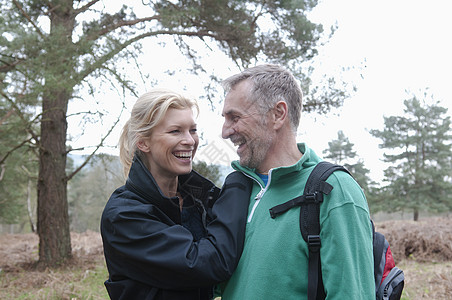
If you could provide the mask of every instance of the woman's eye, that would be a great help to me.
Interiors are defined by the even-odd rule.
[[[197,128],[194,128],[189,131],[192,133],[196,133],[197,132]]]
[[[173,134],[178,133],[179,133],[179,130],[174,130],[170,131],[170,133],[175,133]]]

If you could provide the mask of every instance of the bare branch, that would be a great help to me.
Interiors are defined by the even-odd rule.
[[[4,174],[6,169],[4,164],[1,164],[0,167],[1,167],[0,176],[0,181],[2,181]]]
[[[8,72],[16,67],[16,65],[17,65],[24,61],[23,60],[17,59],[15,61],[11,62],[7,62],[3,60],[0,60],[3,64],[4,65],[0,66],[0,71],[1,73],[5,73]]]
[[[21,167],[26,173],[28,178],[31,179],[36,179],[34,180],[38,179],[38,177],[34,175],[23,165]]]
[[[32,183],[33,183],[32,179],[36,180],[37,179],[36,176],[32,176],[31,172],[23,165],[20,167],[26,172],[28,177],[27,194],[27,205],[29,221],[31,226],[32,232],[34,232],[36,231],[36,227],[33,221],[33,213],[31,207],[31,195]]]
[[[1,119],[0,120],[0,125],[2,125],[6,120],[7,119],[15,112],[15,111],[14,107],[13,109],[9,110],[7,114]]]
[[[136,97],[138,97],[139,96],[133,88],[133,87],[130,86],[127,81],[126,81],[122,78],[121,78],[119,74],[113,70],[107,67],[104,67],[104,69],[108,70],[116,79],[120,83],[122,87],[127,89],[128,90]],[[123,103],[123,108],[122,110],[125,108]],[[122,113],[122,111],[120,112]]]
[[[187,32],[181,31],[163,30],[158,31],[149,32],[136,36],[121,44],[115,49],[109,52],[103,56],[93,63],[89,65],[89,67],[83,71],[79,73],[79,80],[76,80],[76,82],[80,82],[86,77],[94,71],[102,67],[106,62],[112,58],[121,51],[135,42],[136,42],[145,38],[160,35],[175,35],[184,36],[205,37],[209,37],[213,38],[217,40],[222,40],[218,36],[212,33],[206,32]]]
[[[106,35],[106,34],[114,31],[119,28],[129,26],[133,26],[142,23],[155,20],[159,20],[161,18],[158,16],[151,16],[153,17],[149,17],[132,20],[123,20],[120,22],[115,23],[103,28],[102,30],[97,31],[90,35],[86,37],[86,40],[95,40],[102,36]]]
[[[35,24],[28,14],[27,14],[16,0],[13,0],[13,2],[18,9],[19,9],[22,14],[32,25],[36,30],[38,34],[42,37],[44,37],[44,35],[41,31],[39,27]]]
[[[67,117],[71,117],[79,115],[96,115],[100,112],[96,111],[98,112],[86,111],[81,111],[76,113],[70,114],[68,114]]]
[[[125,109],[125,105],[124,104],[119,115],[117,119],[113,125],[111,127],[107,133],[101,140],[94,150],[80,166],[70,174],[66,177],[66,182],[73,178],[83,167],[85,167],[98,150],[102,147],[104,142],[107,138],[112,132],[113,130],[119,122],[120,121],[120,117]]]
[[[76,15],[77,15],[86,11],[92,6],[98,2],[100,1],[98,0],[93,0],[89,2],[83,6],[78,9],[77,9],[74,11]]]
[[[15,151],[20,148],[27,143],[29,143],[30,142],[32,138],[30,138],[28,139],[23,141],[19,144],[14,147],[5,154],[3,158],[0,159],[0,165],[2,165],[5,161],[9,155],[10,155]]]

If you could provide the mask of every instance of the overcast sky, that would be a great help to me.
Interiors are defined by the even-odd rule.
[[[355,71],[343,74],[344,78],[357,86],[358,90],[351,98],[347,99],[343,107],[325,116],[313,116],[303,115],[297,140],[305,142],[320,155],[328,147],[328,142],[336,138],[339,130],[344,132],[367,167],[372,170],[371,175],[374,180],[380,180],[385,166],[381,164],[382,152],[378,147],[379,140],[375,139],[368,133],[368,129],[383,129],[383,116],[400,115],[403,111],[403,101],[410,96],[404,91],[408,90],[419,95],[427,88],[442,105],[449,108],[448,115],[452,116],[452,93],[451,88],[452,74],[452,19],[449,15],[452,11],[452,1],[444,0],[417,1],[413,0],[372,1],[356,0],[323,0],[310,16],[314,22],[323,24],[326,29],[337,23],[338,28],[330,41],[322,49],[316,60],[319,72],[332,75],[342,68],[355,67]],[[179,55],[177,48],[168,46],[164,48],[163,60],[153,44],[144,48],[146,55],[143,60],[150,64],[146,67],[158,80],[159,86],[184,89],[195,98],[200,96],[206,83],[201,79],[177,74],[186,67],[187,61]],[[212,110],[201,100],[202,107],[199,122],[199,130],[204,136],[204,143],[198,152],[198,158],[213,163],[226,162],[237,158],[234,150],[220,138],[222,119],[220,115],[221,105],[217,105],[216,110]],[[225,76],[235,74],[236,69],[222,53],[210,53],[205,56],[203,62],[207,68]],[[120,126],[124,124],[135,99],[129,99],[128,107]],[[73,145],[77,147],[88,141],[80,136]],[[177,70],[171,76],[161,73],[166,69],[173,68]],[[114,145],[118,139],[119,127],[110,140]],[[118,154],[113,148],[109,153]],[[224,95],[219,95],[218,102]]]
[[[368,129],[383,129],[383,116],[400,115],[403,111],[403,101],[409,97],[405,90],[421,95],[427,87],[435,99],[441,101],[441,105],[449,108],[448,115],[452,117],[452,19],[449,14],[452,10],[452,2],[445,0],[422,1],[414,0],[372,1],[344,0],[340,1],[326,0],[320,4],[315,16],[321,24],[330,24],[337,21],[338,29],[329,44],[325,47],[322,59],[325,66],[338,64],[343,66],[352,65],[359,61],[365,60],[362,80],[356,80],[358,91],[351,99],[347,100],[338,117],[331,117],[323,121],[324,125],[318,128],[326,139],[319,139],[307,129],[306,140],[313,142],[314,147],[325,149],[328,141],[336,137],[337,129],[342,129],[351,142],[355,144],[355,148],[375,177],[381,178],[383,166],[379,163],[382,158],[382,152],[378,148],[379,141],[368,135]]]
[[[398,1],[326,0],[321,2],[312,15],[314,21],[324,24],[325,29],[337,23],[338,28],[333,37],[321,51],[319,56],[316,60],[322,73],[333,74],[342,68],[355,67],[360,70],[351,71],[348,78],[359,88],[352,98],[346,100],[342,108],[324,116],[303,115],[298,134],[298,141],[305,142],[320,155],[330,141],[337,138],[337,132],[341,129],[355,146],[355,150],[370,170],[374,180],[381,180],[385,166],[381,163],[383,151],[378,147],[380,140],[373,138],[367,131],[371,129],[383,129],[384,123],[383,116],[402,115],[404,106],[403,101],[411,97],[407,90],[420,96],[426,88],[441,105],[449,108],[448,115],[452,117],[452,19],[449,14],[452,10],[452,2],[446,0],[440,1]],[[209,127],[209,137],[220,131],[222,126],[213,126],[211,121],[204,123],[202,114],[200,122]],[[212,141],[217,145],[223,145],[225,150],[230,148],[219,138]],[[229,156],[233,159],[237,158],[233,152]],[[203,147],[199,153],[203,154]]]

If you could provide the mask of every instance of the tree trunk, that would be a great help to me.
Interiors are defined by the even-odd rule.
[[[34,234],[36,231],[35,224],[33,220],[33,212],[31,204],[31,194],[32,184],[32,180],[29,176],[28,180],[27,191],[27,208],[30,226],[31,228],[31,230]]]
[[[60,0],[57,5],[52,8],[50,16],[51,25],[46,51],[47,60],[45,64],[45,81],[42,102],[41,137],[39,155],[38,201],[38,216],[37,229],[39,237],[39,265],[44,266],[59,266],[72,257],[67,195],[66,156],[67,114],[68,102],[72,96],[73,88],[69,74],[74,74],[74,62],[72,37],[75,21],[75,15],[72,8],[72,0]]]
[[[66,143],[67,123],[66,118],[68,98],[65,92],[60,93],[43,99],[43,112],[41,126],[41,134],[40,161],[38,187],[38,219],[37,226],[39,238],[39,264],[46,266],[57,266],[62,264],[72,256],[68,213],[66,171]]]
[[[416,209],[414,211],[414,216],[413,220],[416,221],[418,221],[419,217],[419,211],[420,210]]]

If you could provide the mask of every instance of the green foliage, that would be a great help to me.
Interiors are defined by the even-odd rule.
[[[330,159],[339,164],[344,164],[345,161],[356,158],[356,152],[352,150],[354,145],[349,140],[341,130],[338,133],[338,138],[328,143],[329,148],[323,151],[326,159]]]
[[[343,165],[349,170],[361,187],[365,192],[368,201],[372,202],[374,196],[375,182],[370,179],[369,173],[370,171],[364,166],[364,162],[358,158],[357,153],[353,149],[354,144],[349,141],[349,140],[342,131],[338,131],[338,139],[328,142],[329,148],[323,151],[325,155],[325,159],[335,163]]]
[[[394,211],[406,210],[414,212],[414,219],[417,220],[420,211],[428,211],[443,212],[452,210],[452,149],[451,120],[450,116],[446,116],[447,109],[440,106],[438,102],[428,101],[426,92],[422,101],[415,96],[405,101],[404,116],[392,116],[384,118],[385,128],[381,130],[372,130],[370,134],[382,140],[380,147],[386,150],[384,157],[385,162],[392,164],[385,171],[385,181],[389,184],[383,188],[380,199],[385,202],[387,209]]]
[[[316,46],[323,30],[322,26],[311,22],[306,18],[306,13],[317,5],[317,1],[261,1],[213,0],[181,0],[175,3],[167,1],[157,1],[154,6],[163,26],[171,30],[184,30],[191,29],[203,33],[220,41],[220,47],[235,60],[240,60],[243,65],[247,65],[258,56],[264,54],[268,60],[285,64],[292,59],[309,60],[317,53]],[[261,18],[266,23],[261,27]]]
[[[35,161],[30,149],[37,149],[39,168],[27,168],[33,176],[39,170],[37,178],[38,230],[41,240],[40,260],[49,266],[56,261],[62,261],[67,257],[51,257],[55,255],[70,256],[70,245],[66,188],[74,173],[66,174],[68,107],[71,102],[77,102],[88,93],[94,98],[108,85],[109,89],[117,90],[120,98],[130,94],[136,96],[135,86],[125,65],[135,64],[137,57],[142,54],[140,40],[171,35],[188,59],[192,59],[193,69],[201,72],[205,71],[199,62],[200,58],[192,48],[192,39],[202,39],[208,47],[217,45],[230,56],[237,65],[246,66],[258,61],[278,62],[297,70],[300,61],[309,61],[317,52],[318,43],[323,31],[322,27],[309,21],[306,13],[316,5],[317,1],[307,0],[281,1],[193,0],[168,1],[164,0],[139,2],[132,8],[125,5],[115,12],[108,12],[108,1],[68,0],[48,1],[26,0],[9,1],[0,0],[0,10],[5,13],[0,17],[0,98],[2,111],[14,111],[18,118],[15,126],[16,142],[2,144],[1,153],[8,153],[8,157],[1,156],[0,166],[8,160]],[[323,97],[318,105],[305,106],[315,109],[340,105],[344,97]],[[105,138],[112,132],[112,128],[106,130],[93,154],[102,146]],[[97,122],[102,122],[103,112],[89,112],[84,116],[98,116]],[[133,11],[145,12],[145,17],[137,17]],[[93,194],[83,198],[91,199],[102,196]],[[9,154],[16,151],[21,151],[17,157]],[[8,171],[18,172],[17,168],[8,167]],[[22,175],[18,173],[10,176],[17,179]]]
[[[207,164],[207,163],[203,161],[199,161],[197,162],[193,162],[193,170],[194,170],[200,174],[213,182],[216,186],[221,187],[222,183],[220,182],[221,174],[220,168],[218,165],[212,164]]]
[[[33,147],[26,144],[27,137],[26,132],[20,119],[15,109],[8,110],[3,108],[8,106],[1,97],[0,100],[0,129],[0,195],[2,195],[0,202],[0,223],[9,224],[23,224],[27,222],[27,199],[29,199],[30,205],[36,203],[35,183],[38,165],[37,164],[37,157]]]

